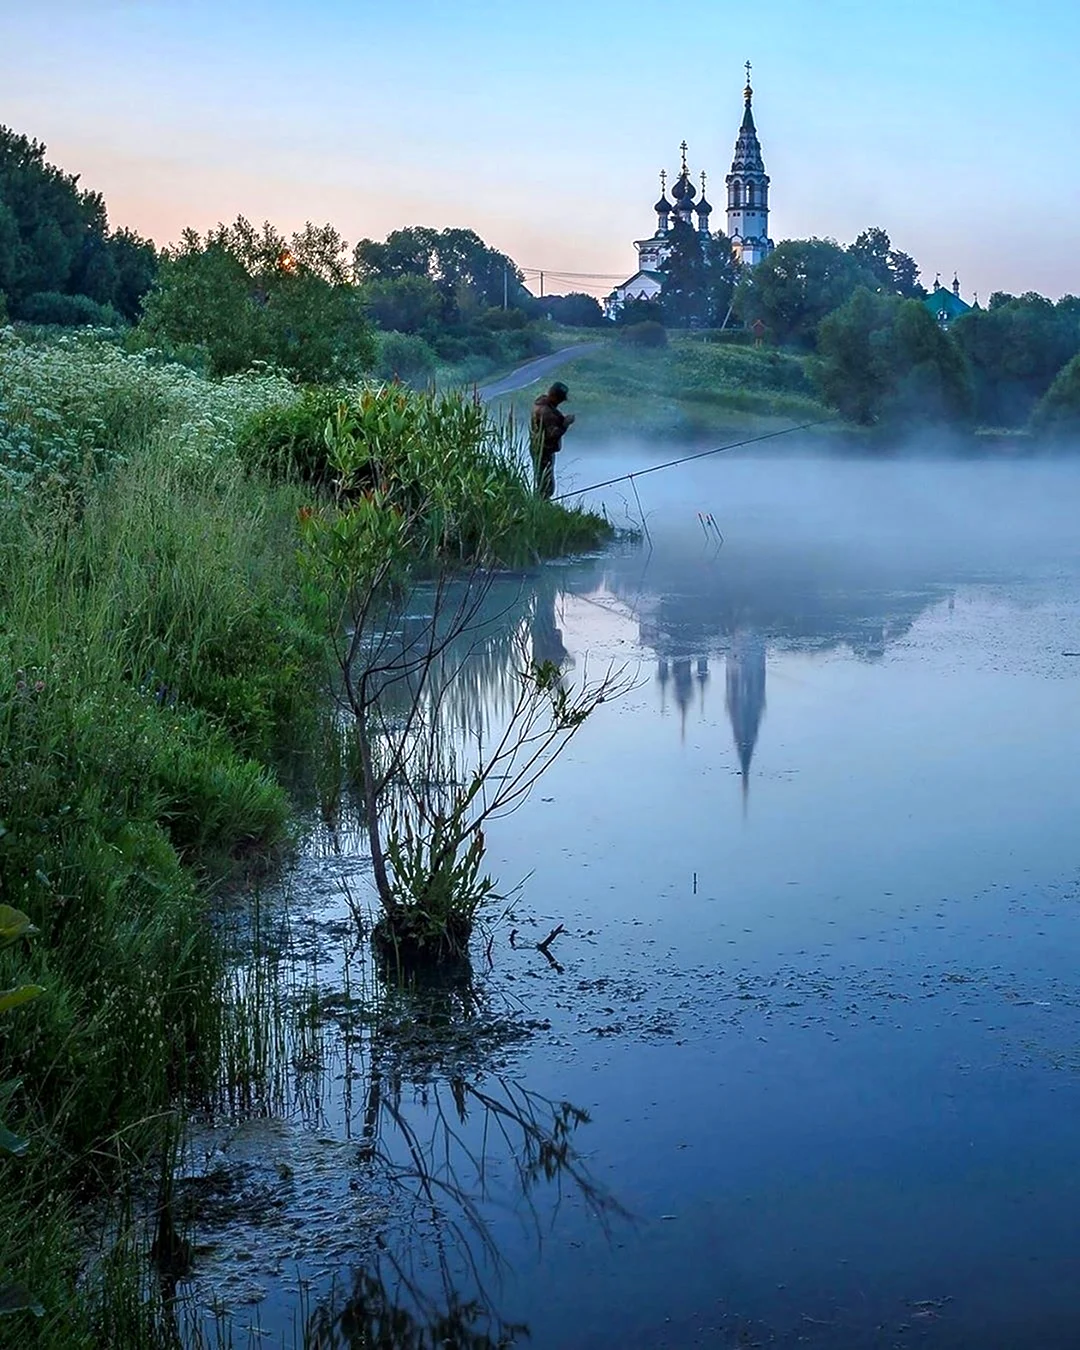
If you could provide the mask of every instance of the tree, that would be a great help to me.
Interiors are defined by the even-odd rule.
[[[818,358],[813,369],[814,376],[827,402],[853,421],[867,426],[877,420],[895,383],[893,329],[898,301],[861,286],[846,303],[822,320],[818,333]]]
[[[738,271],[729,239],[721,233],[715,235],[703,234],[684,221],[677,221],[670,234],[670,250],[662,268],[664,279],[661,301],[665,322],[673,326],[695,326],[716,327],[722,325],[730,306]]]
[[[424,276],[434,284],[442,301],[441,321],[448,325],[460,325],[485,308],[502,306],[504,299],[514,308],[533,309],[536,303],[524,285],[523,274],[508,256],[490,247],[471,229],[454,228],[437,231],[429,227],[408,227],[391,232],[384,242],[361,240],[354,252],[355,275],[361,283]]]
[[[1059,371],[1080,351],[1080,313],[1074,297],[1065,297],[1056,304],[1032,292],[1019,297],[994,292],[989,310],[974,309],[958,317],[950,331],[971,365],[974,375],[977,416],[987,425],[1020,426],[1027,421],[1040,398],[1047,393]]]
[[[598,301],[592,296],[579,292],[572,292],[565,295],[557,295],[546,297],[540,303],[544,312],[557,322],[569,326],[591,327],[600,326],[604,321],[603,311]]]
[[[31,297],[38,295],[84,296],[100,306],[112,307],[128,318],[136,318],[140,299],[152,281],[157,258],[152,244],[127,231],[111,232],[102,195],[80,189],[77,175],[66,174],[45,160],[46,146],[0,126],[0,291],[6,294],[13,317],[22,317]],[[40,311],[40,301],[29,307]]]
[[[910,255],[893,249],[889,235],[879,227],[873,227],[861,233],[847,251],[863,269],[874,277],[880,287],[899,295],[911,298],[922,298],[927,293],[918,283],[919,267]]]
[[[621,327],[635,326],[645,323],[663,323],[664,315],[660,298],[659,296],[651,298],[636,298],[628,300],[618,308],[614,321]]]
[[[814,344],[817,326],[826,315],[845,303],[860,285],[876,290],[876,279],[845,249],[830,239],[784,241],[769,256],[742,275],[735,292],[735,310],[746,324],[761,319],[772,341],[810,347]]]
[[[186,230],[179,245],[165,254],[155,286],[146,301],[142,329],[150,340],[173,346],[195,345],[205,348],[215,375],[247,369],[255,360],[276,364],[306,382],[330,382],[352,378],[375,363],[375,347],[357,287],[331,278],[340,275],[345,245],[330,227],[307,227],[287,240],[268,223],[257,229],[241,216],[232,226],[220,225],[203,239],[194,231]]]
[[[1035,408],[1031,421],[1033,429],[1048,438],[1065,439],[1080,441],[1080,354],[1062,368],[1047,392],[1043,396]]]
[[[143,300],[153,283],[158,267],[158,255],[154,244],[134,231],[126,228],[115,231],[109,240],[116,271],[116,281],[112,302],[116,309],[130,322],[137,322],[141,314]]]
[[[434,283],[425,275],[407,273],[399,276],[374,278],[361,285],[360,292],[367,311],[380,329],[411,334],[424,333],[438,326],[442,309],[442,298]]]
[[[969,421],[972,405],[970,383],[964,357],[948,334],[941,330],[921,302],[859,288],[845,304],[821,321],[818,332],[818,354],[813,366],[813,374],[826,399],[846,416],[866,426],[877,423],[898,426],[920,422],[957,424]]]

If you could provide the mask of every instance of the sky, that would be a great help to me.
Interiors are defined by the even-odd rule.
[[[548,291],[584,288],[600,295],[635,268],[634,240],[653,233],[659,169],[677,170],[684,137],[692,171],[708,170],[717,224],[742,108],[743,62],[752,60],[755,114],[771,185],[773,239],[824,236],[846,242],[876,224],[920,263],[924,285],[959,274],[964,296],[1036,290],[1053,297],[1080,290],[1080,176],[1075,149],[1080,120],[1080,5],[1074,0],[903,0],[740,0],[583,0],[540,3],[428,0],[259,0],[0,0],[0,122],[47,143],[49,159],[105,195],[112,224],[130,226],[162,243],[240,214],[290,230],[307,220],[333,222],[351,243],[405,225],[468,226],[527,269],[583,274],[579,282],[545,280]]]

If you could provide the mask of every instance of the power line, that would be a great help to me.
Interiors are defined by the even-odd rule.
[[[518,269],[525,273],[537,275],[542,274],[546,276],[564,278],[589,278],[599,280],[616,280],[625,279],[624,274],[614,274],[584,273],[558,269],[526,267],[522,266]]]

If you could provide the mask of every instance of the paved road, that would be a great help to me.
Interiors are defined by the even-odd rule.
[[[596,350],[604,344],[600,341],[569,346],[550,354],[528,361],[507,375],[478,387],[479,396],[487,401],[522,389],[540,380],[574,357]]]

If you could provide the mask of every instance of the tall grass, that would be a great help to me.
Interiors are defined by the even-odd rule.
[[[0,1079],[22,1078],[6,1118],[32,1141],[27,1156],[0,1160],[0,1284],[14,1280],[31,1290],[47,1309],[36,1329],[27,1315],[0,1319],[0,1334],[43,1345],[111,1344],[103,1325],[72,1310],[113,1296],[124,1280],[75,1286],[80,1259],[73,1201],[93,1179],[116,1178],[147,1155],[178,1097],[198,1097],[216,1077],[222,964],[207,911],[205,883],[237,858],[268,853],[288,840],[289,803],[270,766],[284,729],[302,719],[322,678],[323,639],[308,616],[294,554],[298,489],[245,477],[234,455],[235,431],[254,409],[296,397],[275,378],[216,383],[94,342],[35,348],[8,338],[0,344],[0,471],[6,489],[0,514],[0,885],[0,901],[26,910],[39,931],[33,941],[0,954],[0,988],[30,980],[48,991],[0,1032]],[[154,1344],[153,1334],[132,1331],[131,1343]]]
[[[334,485],[309,472],[273,430],[300,428],[325,449],[326,412],[342,406],[340,391],[304,395],[271,373],[211,382],[146,352],[132,357],[100,337],[33,345],[2,329],[0,342],[0,901],[25,911],[39,930],[33,940],[0,952],[0,987],[39,983],[47,992],[0,1027],[0,1083],[19,1077],[23,1085],[4,1109],[5,1122],[31,1140],[27,1155],[0,1158],[0,1286],[18,1282],[44,1305],[44,1317],[0,1315],[0,1343],[72,1347],[167,1345],[171,1334],[124,1247],[87,1275],[78,1199],[106,1183],[117,1190],[170,1135],[174,1109],[243,1074],[223,999],[227,973],[208,901],[211,887],[239,863],[267,857],[289,840],[289,804],[274,766],[287,735],[312,731],[325,676],[326,604],[298,560],[298,518],[325,508]],[[505,563],[594,545],[608,534],[605,521],[535,500],[527,460],[472,400],[387,389],[350,392],[343,415],[357,444],[376,436],[381,464],[394,463],[395,493],[425,501],[421,551],[440,561],[471,558],[480,539],[499,539]]]
[[[254,415],[241,433],[240,453],[253,467],[279,481],[301,481],[317,486],[347,510],[360,494],[378,494],[379,505],[417,523],[410,533],[410,546],[422,559],[440,567],[478,563],[518,566],[544,558],[595,548],[612,536],[611,526],[601,516],[541,499],[534,490],[533,470],[524,440],[513,420],[496,417],[474,396],[461,391],[421,392],[393,384],[374,388],[308,391],[299,402]],[[348,451],[347,474],[334,464],[334,456]]]

